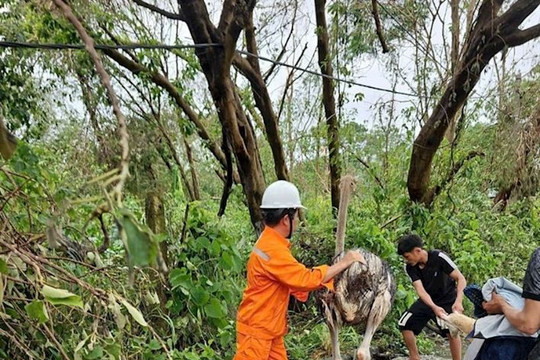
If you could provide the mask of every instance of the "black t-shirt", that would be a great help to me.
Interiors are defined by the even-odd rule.
[[[538,247],[533,253],[528,264],[523,284],[523,290],[522,297],[534,300],[540,301],[540,247]]]
[[[443,303],[450,303],[455,301],[456,297],[456,286],[455,281],[448,275],[457,268],[456,264],[443,252],[436,250],[428,251],[428,259],[423,269],[421,269],[418,264],[414,266],[406,265],[406,270],[412,281],[420,280],[425,290],[436,304]]]

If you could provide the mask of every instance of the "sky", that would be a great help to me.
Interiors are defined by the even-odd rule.
[[[360,56],[355,60],[353,74],[342,78],[365,84],[390,89],[398,71],[408,82],[413,83],[415,54],[415,49],[408,41],[397,44],[390,44],[393,54],[383,54],[378,43],[378,55],[368,54]],[[403,95],[396,95],[352,85],[346,90],[351,100],[356,93],[360,92],[365,96],[361,102],[356,101],[345,104],[345,109],[349,110],[360,122],[369,127],[373,127],[377,122],[376,104],[390,101],[394,95],[395,107],[395,114],[399,114],[404,108],[417,106],[417,98]],[[287,51],[289,58],[283,61],[293,65],[303,49],[307,46],[306,55],[300,64],[301,67],[320,72],[316,56],[309,56],[316,53],[317,38],[315,34],[314,1],[299,1],[298,15],[298,22],[295,38],[296,42],[292,50]],[[509,49],[505,59],[507,69],[513,69],[525,77],[535,65],[539,64],[540,48],[540,41],[536,39],[516,48]],[[489,64],[484,71],[469,100],[469,106],[474,106],[475,100],[483,100],[487,97],[494,96],[493,91],[497,83],[495,68],[495,61],[500,68],[502,62],[500,53]],[[435,20],[432,42],[435,49],[441,49],[443,45],[443,36],[450,39],[450,11],[445,1],[440,10],[440,20]],[[289,69],[281,67],[278,74],[268,86],[275,103],[280,101]],[[279,37],[274,37],[274,44],[268,44],[259,48],[260,55],[272,58],[275,52],[274,48],[279,48]],[[537,9],[523,24],[522,29],[540,23],[540,9]],[[221,1],[211,2],[209,6],[216,20],[220,9]],[[391,56],[398,59],[399,65],[396,70],[390,72],[387,65]],[[396,90],[407,93],[412,91],[403,81],[399,81],[396,86]],[[265,1],[258,1],[260,8],[256,8],[255,13],[269,11]],[[285,19],[275,25],[287,30]],[[261,66],[264,70],[269,68],[271,64],[261,60]],[[484,114],[479,117],[479,121],[489,121]],[[278,1],[274,3],[277,8],[284,5]],[[189,34],[184,34],[185,41],[189,41]],[[303,77],[310,77],[314,75],[304,73]],[[288,14],[284,19],[291,18],[293,13]],[[403,117],[398,117],[397,122],[404,121]],[[433,81],[438,82],[437,78],[433,77]]]
[[[296,14],[296,28],[287,52],[282,61],[291,65],[295,63],[305,47],[306,51],[298,66],[317,72],[321,72],[317,62],[314,6],[312,0],[298,0],[299,5],[295,14],[290,0],[260,0],[255,10],[256,25],[261,31],[259,38],[259,55],[274,59],[288,34],[289,24]],[[406,41],[399,43],[389,43],[392,50],[390,54],[382,54],[379,44],[376,44],[377,54],[365,54],[357,57],[352,64],[352,73],[348,75],[335,75],[355,82],[390,89],[396,76],[405,78],[409,83],[413,83],[415,54],[413,45]],[[344,103],[344,110],[350,118],[371,128],[377,125],[377,104],[389,102],[393,96],[396,116],[394,123],[405,122],[405,118],[399,113],[406,108],[418,106],[418,98],[399,94],[395,95],[355,85],[340,84],[346,91],[347,97],[352,100],[358,92],[364,95],[362,101],[351,101]],[[533,66],[539,64],[540,44],[538,39],[509,50],[506,59],[507,69],[513,68],[525,76]],[[186,26],[177,22],[170,22],[168,27],[162,29],[156,28],[154,15],[144,19],[150,30],[160,34],[162,42],[172,44],[176,41],[176,35],[182,43],[189,44],[193,42]],[[500,64],[502,58],[498,55],[486,68],[469,101],[469,105],[473,105],[475,99],[483,99],[493,95],[492,91],[497,82],[494,65],[496,61]],[[276,73],[267,84],[277,113],[287,77],[291,70],[282,66],[278,66]],[[443,35],[449,38],[449,9],[444,2],[440,14],[446,25],[439,21],[435,21],[432,42],[436,49],[441,49]],[[297,97],[301,97],[305,80],[314,79],[315,75],[295,71],[295,76],[300,76],[294,86],[293,100]],[[207,4],[214,23],[218,22],[222,4],[222,0],[209,0]],[[300,128],[311,126],[317,113],[299,113],[307,119],[298,119]],[[177,9],[177,3],[166,0],[148,1],[170,11]],[[524,28],[540,22],[540,9],[538,9],[524,22]],[[403,81],[397,81],[396,90],[407,93],[412,91]],[[391,57],[397,59],[399,65],[393,71],[387,66]],[[263,72],[271,67],[271,63],[261,60],[260,62]],[[73,110],[82,109],[81,104],[74,103]],[[242,49],[242,37],[236,46]],[[201,82],[206,80],[202,76],[195,81]],[[115,90],[121,93],[121,89],[116,85]],[[202,88],[206,88],[206,83],[200,83]],[[271,25],[263,26],[267,20]],[[320,91],[319,85],[313,91]],[[431,80],[437,82],[435,75]]]

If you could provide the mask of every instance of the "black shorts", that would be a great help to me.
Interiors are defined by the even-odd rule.
[[[416,336],[420,333],[430,319],[434,320],[436,323],[436,316],[432,309],[425,304],[422,300],[418,299],[411,307],[402,314],[398,322],[398,326],[401,331],[406,330],[411,330]],[[448,313],[452,313],[452,306],[455,300],[437,305],[443,308]],[[446,329],[441,329],[441,331],[445,336],[450,332]]]

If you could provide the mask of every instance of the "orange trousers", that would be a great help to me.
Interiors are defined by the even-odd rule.
[[[287,360],[287,356],[283,338],[281,337],[270,340],[259,339],[249,335],[237,333],[237,351],[233,360]]]

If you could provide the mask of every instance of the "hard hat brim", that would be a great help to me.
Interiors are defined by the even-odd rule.
[[[289,208],[298,209],[303,209],[307,210],[307,207],[302,206],[304,205],[288,206],[276,206],[262,205],[261,204],[260,209],[285,209]]]

